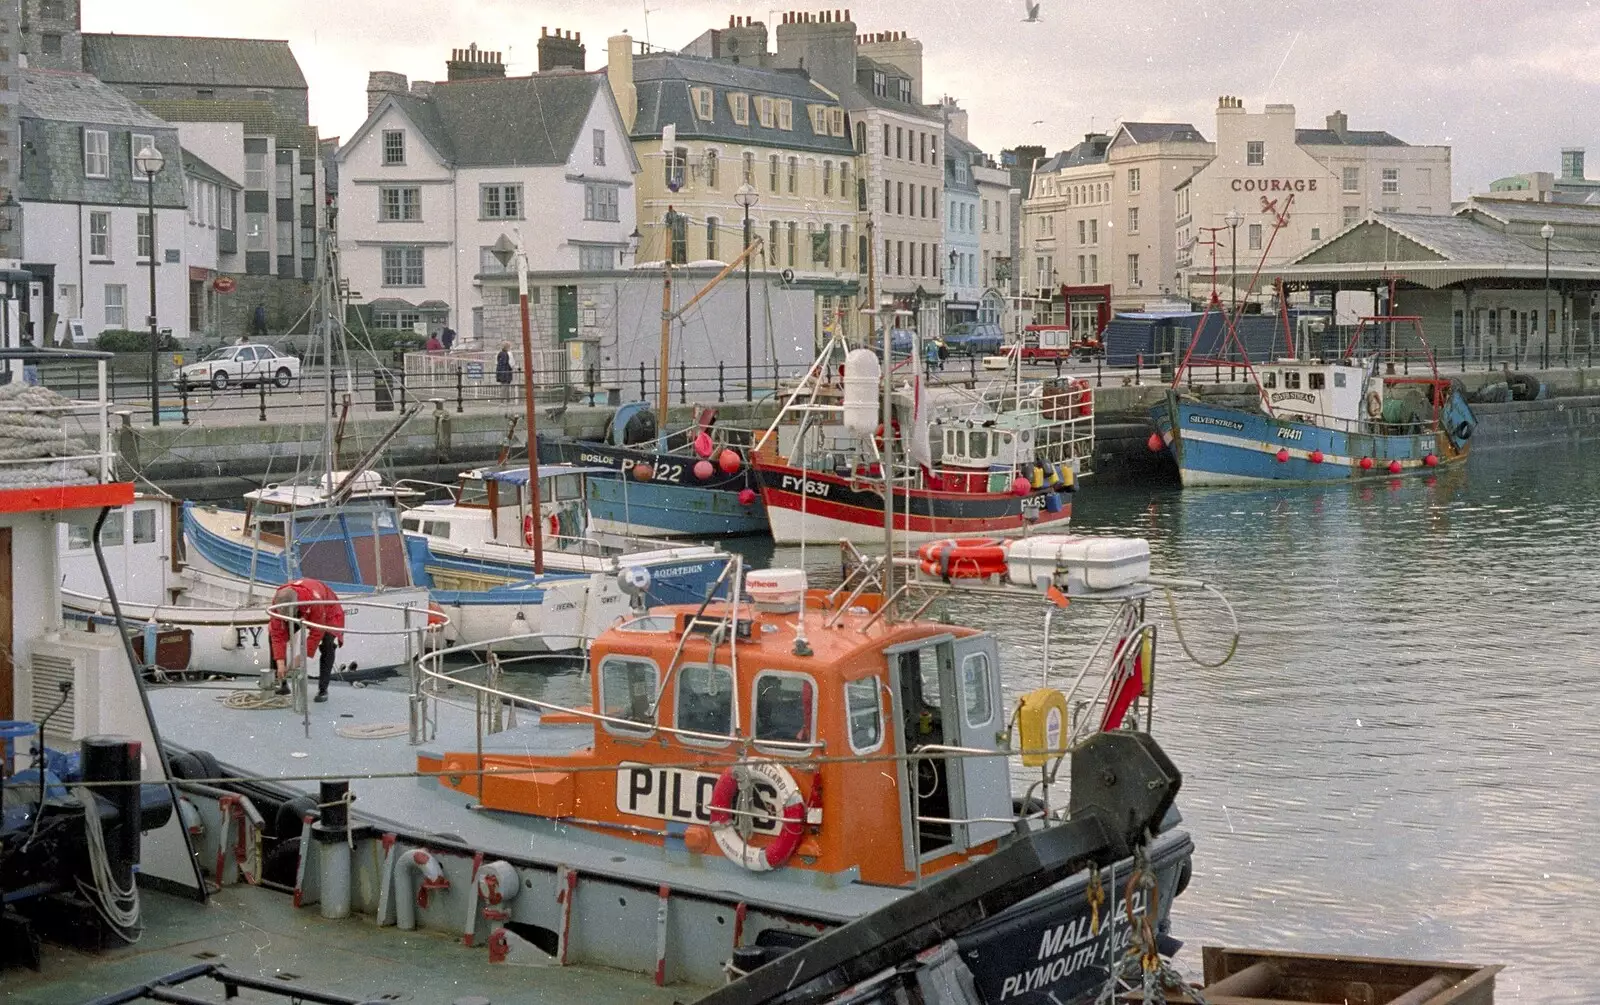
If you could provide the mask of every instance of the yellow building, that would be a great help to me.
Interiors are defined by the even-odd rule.
[[[672,53],[635,54],[632,38],[624,34],[610,39],[608,74],[643,169],[634,188],[640,235],[637,261],[668,260],[678,264],[733,261],[743,248],[744,197],[748,202],[752,233],[766,242],[751,267],[778,272],[794,285],[815,292],[815,328],[820,338],[839,326],[854,332],[859,280],[857,217],[857,163],[846,114],[837,97],[804,75],[716,59]]]

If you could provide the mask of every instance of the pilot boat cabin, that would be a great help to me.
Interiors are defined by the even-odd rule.
[[[748,576],[749,599],[736,604],[655,608],[600,635],[590,648],[591,708],[543,711],[536,722],[484,737],[481,773],[477,751],[423,751],[417,765],[486,809],[547,819],[575,839],[631,847],[656,845],[667,858],[717,869],[784,870],[823,885],[854,881],[898,886],[959,863],[1010,830],[1013,810],[1007,765],[996,736],[1006,732],[995,639],[987,633],[933,622],[893,622],[881,615],[877,597],[843,601],[804,587],[803,573],[779,570]],[[995,757],[941,755],[950,748],[997,750]]]

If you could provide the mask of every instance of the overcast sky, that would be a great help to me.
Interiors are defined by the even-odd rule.
[[[1600,173],[1600,13],[1589,0],[1544,0],[1524,5],[1462,0],[1042,0],[1041,23],[1022,23],[1023,0],[853,0],[852,14],[861,32],[904,30],[924,42],[925,99],[954,95],[970,110],[972,140],[989,151],[1035,142],[1053,152],[1119,120],[1187,120],[1213,138],[1216,96],[1237,94],[1252,112],[1268,101],[1296,104],[1300,126],[1318,126],[1336,108],[1347,112],[1351,129],[1386,129],[1408,142],[1452,145],[1455,194],[1482,191],[1493,178],[1526,170],[1557,170],[1562,146],[1585,146],[1597,155],[1591,177]],[[726,26],[730,13],[755,17],[775,28],[782,14],[765,3],[647,0],[606,0],[233,0],[84,0],[85,30],[288,38],[309,81],[312,119],[325,135],[349,136],[365,117],[365,78],[371,69],[397,70],[414,79],[442,79],[450,49],[472,44],[505,52],[511,74],[533,72],[540,26],[582,31],[591,70],[605,65],[605,37],[623,31],[661,46],[680,47],[709,27]]]

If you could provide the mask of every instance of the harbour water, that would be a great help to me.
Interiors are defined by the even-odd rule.
[[[1600,1000],[1592,924],[1600,915],[1600,867],[1593,849],[1600,826],[1600,744],[1590,707],[1600,701],[1600,637],[1593,632],[1600,576],[1600,472],[1587,449],[1550,448],[1486,453],[1436,477],[1320,487],[1189,491],[1086,488],[1075,501],[1074,526],[1087,533],[1147,536],[1159,572],[1217,581],[1235,604],[1244,629],[1237,655],[1221,669],[1203,670],[1181,658],[1164,604],[1151,604],[1163,628],[1154,733],[1186,774],[1180,805],[1197,845],[1194,881],[1175,909],[1175,933],[1190,943],[1179,962],[1196,973],[1201,943],[1510,964],[1500,981],[1504,1000],[1570,1004]],[[1039,683],[1042,612],[972,596],[952,605],[951,616],[998,632],[1012,689],[1020,693]],[[1225,618],[1216,604],[1187,596],[1178,604],[1185,635],[1200,658],[1213,662],[1226,648]],[[1076,604],[1073,616],[1057,623],[1052,676],[1058,684],[1104,621]],[[580,678],[525,675],[513,685],[551,700],[582,700]],[[813,546],[804,559],[818,585],[838,580],[838,551]],[[754,564],[799,564],[799,549],[744,546]]]

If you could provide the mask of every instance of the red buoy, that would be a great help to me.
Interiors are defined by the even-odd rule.
[[[1430,453],[1424,457],[1423,461],[1426,467],[1436,467],[1439,463],[1439,458],[1434,453]]]
[[[725,449],[718,455],[718,466],[723,473],[730,476],[738,473],[741,467],[741,460],[737,452],[731,449]]]
[[[1314,450],[1309,454],[1309,459],[1312,463],[1319,464],[1325,460],[1323,452],[1319,450]]]
[[[1276,460],[1280,463],[1286,463],[1290,455],[1286,448],[1280,448],[1276,455]]]
[[[693,469],[693,473],[697,479],[703,481],[708,480],[713,477],[715,470],[710,461],[702,459],[694,464]]]
[[[1363,457],[1359,462],[1359,467],[1363,470],[1371,470],[1373,466],[1373,460],[1369,457]]]
[[[757,493],[752,489],[746,488],[741,490],[738,496],[739,501],[742,505],[749,506],[756,500]]]
[[[709,435],[705,431],[700,431],[694,439],[693,444],[695,452],[702,458],[709,458],[713,450],[713,443]]]
[[[1147,440],[1147,447],[1152,452],[1160,452],[1165,446],[1164,441],[1159,433],[1152,432]]]
[[[1402,470],[1402,466],[1400,460],[1392,460],[1387,467],[1390,474],[1399,474]]]
[[[636,480],[643,482],[653,479],[653,468],[647,464],[637,464],[631,469]]]
[[[1025,497],[1031,492],[1031,485],[1028,479],[1021,477],[1016,477],[1011,486],[1013,494],[1019,497]]]

